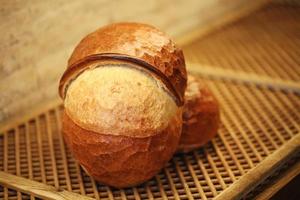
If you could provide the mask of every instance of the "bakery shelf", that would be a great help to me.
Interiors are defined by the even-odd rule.
[[[64,144],[61,134],[61,116],[63,108],[59,101],[55,101],[0,129],[0,199],[37,199],[41,198],[50,199],[74,199],[84,197],[98,199],[239,199],[253,199],[259,193],[262,198],[277,190],[268,190],[268,194],[262,195],[261,192],[277,177],[291,170],[290,178],[300,173],[300,97],[299,93],[300,67],[300,23],[300,7],[283,6],[272,4],[239,21],[227,26],[192,43],[184,46],[185,54],[189,63],[193,63],[193,67],[188,66],[190,71],[205,80],[220,102],[222,110],[222,124],[217,136],[210,142],[202,148],[186,154],[176,154],[164,169],[151,180],[139,186],[120,190],[97,183],[86,174],[74,160],[69,151]],[[214,69],[216,74],[206,74],[201,71],[193,70],[194,67]],[[234,78],[241,73],[254,75],[257,79],[250,79],[246,76],[239,78]],[[229,70],[231,74],[226,76],[224,69]],[[278,22],[276,28],[271,22],[275,20]],[[269,80],[267,85],[258,80]]]

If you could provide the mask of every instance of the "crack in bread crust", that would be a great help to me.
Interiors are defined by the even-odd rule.
[[[176,92],[175,97],[178,93],[179,102],[183,102],[187,79],[185,62],[182,50],[175,45],[175,44],[166,34],[154,27],[149,25],[137,23],[115,23],[103,27],[87,35],[77,46],[74,50],[68,62],[68,69],[74,67],[74,63],[84,59],[89,56],[99,54],[104,54],[108,53],[124,55],[138,59],[152,66],[166,76],[169,81]],[[60,85],[65,85],[64,80],[61,80]],[[60,88],[61,91],[64,88]]]

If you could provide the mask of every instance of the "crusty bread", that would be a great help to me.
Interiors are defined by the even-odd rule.
[[[82,72],[85,69],[89,67],[91,62],[97,61],[97,62],[109,60],[120,60],[124,62],[136,63],[150,71],[160,79],[173,94],[176,97],[177,105],[182,106],[184,102],[184,94],[187,82],[187,78],[184,58],[183,53],[167,35],[156,28],[149,25],[137,23],[115,23],[101,28],[83,38],[74,50],[68,62],[68,68],[64,73],[60,81],[59,91],[62,98],[65,98],[65,90],[72,79]]]
[[[183,116],[183,124],[182,133],[178,150],[182,152],[187,152],[199,147],[203,145],[213,138],[216,134],[219,126],[220,118],[220,111],[218,103],[216,99],[212,93],[206,85],[200,79],[193,76],[189,74],[187,89],[185,95],[185,102]]]
[[[175,114],[165,129],[158,132],[155,135],[141,138],[136,138],[124,136],[119,136],[104,134],[87,130],[82,128],[74,123],[67,114],[63,114],[63,135],[66,142],[72,153],[76,159],[84,168],[88,174],[98,181],[105,184],[119,188],[133,186],[143,182],[149,179],[159,172],[159,171],[171,158],[177,148],[180,137],[180,133],[182,124],[182,120],[180,116],[181,110],[176,116]]]
[[[69,61],[69,65],[60,82],[60,94],[64,101],[65,112],[63,119],[63,132],[65,140],[72,153],[76,159],[90,175],[100,182],[116,187],[127,187],[143,182],[156,174],[172,156],[178,147],[182,126],[182,113],[184,93],[186,86],[186,71],[182,52],[166,35],[155,28],[144,24],[128,23],[120,23],[107,26],[92,33],[82,40],[75,49]]]

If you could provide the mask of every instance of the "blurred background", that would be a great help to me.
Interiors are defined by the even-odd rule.
[[[293,43],[297,42],[299,47],[299,16],[295,14],[300,12],[299,1],[291,0],[278,0],[274,1],[262,0],[159,0],[149,0],[145,1],[133,0],[109,0],[87,1],[75,0],[71,1],[57,0],[48,1],[32,0],[28,1],[18,0],[6,1],[2,0],[0,7],[0,29],[1,33],[0,48],[0,121],[5,121],[10,118],[25,112],[37,105],[57,97],[57,88],[59,79],[66,66],[67,61],[73,48],[84,36],[97,28],[109,23],[121,21],[132,21],[148,23],[158,27],[173,37],[185,50],[187,62],[200,62],[206,65],[213,65],[215,59],[225,59],[226,54],[229,60],[236,56],[238,49],[231,53],[229,49],[215,48],[228,43],[235,43],[237,39],[247,41],[253,33],[255,37],[269,39],[259,42],[263,44],[267,41],[272,41],[271,34],[281,37],[284,29],[289,29],[288,37],[295,37]],[[201,38],[211,32],[219,29],[228,23],[257,12],[259,13],[247,18],[246,22],[234,28],[212,36],[208,39]],[[234,68],[231,62],[224,62],[223,67]],[[254,56],[246,52],[242,56],[248,59]],[[262,57],[254,48],[255,56]],[[299,61],[299,54],[292,59]],[[272,34],[265,29],[276,30]],[[195,41],[198,38],[194,46],[187,46]],[[244,48],[252,48],[254,44],[250,41],[252,45]],[[284,18],[290,15],[291,21]],[[274,13],[271,8],[276,9]],[[210,60],[211,56],[215,58]],[[225,33],[226,37],[222,37]],[[283,47],[280,51],[284,51]]]

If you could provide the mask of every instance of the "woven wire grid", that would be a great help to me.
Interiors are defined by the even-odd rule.
[[[0,164],[0,170],[13,174],[41,182],[98,199],[147,199],[151,198],[162,199],[211,199],[224,190],[249,170],[253,168],[265,158],[285,143],[300,131],[300,97],[294,94],[280,92],[254,86],[248,86],[227,82],[206,80],[208,84],[221,103],[222,111],[222,125],[217,137],[201,149],[185,154],[177,154],[159,174],[149,181],[137,187],[121,190],[112,188],[96,183],[84,172],[74,160],[69,151],[65,146],[60,132],[61,128],[61,119],[62,106],[55,107],[5,132],[0,138],[1,157]],[[29,200],[29,196],[1,187],[0,198],[13,199],[23,198]]]
[[[259,11],[250,15],[207,36],[184,47],[186,59],[190,62],[201,63],[204,67],[221,68],[238,72],[244,72],[267,76],[278,79],[299,81],[300,79],[300,25],[300,6],[291,6],[271,4]]]
[[[216,96],[220,103],[222,111],[222,124],[217,136],[210,142],[202,148],[186,154],[176,154],[164,169],[157,175],[149,181],[137,187],[119,190],[97,183],[86,174],[75,161],[63,141],[61,134],[61,123],[62,105],[46,109],[38,115],[12,127],[0,135],[0,170],[70,191],[98,199],[212,199],[221,193],[276,150],[282,146],[300,131],[300,96],[290,92],[285,92],[274,89],[270,89],[250,84],[246,85],[228,81],[204,79]],[[237,36],[245,32],[242,27],[251,22],[252,18],[257,20],[259,15],[273,15],[270,10],[274,10],[274,15],[293,16],[292,20],[297,17],[295,13],[289,14],[281,7],[270,6],[251,16],[222,30],[186,47],[186,54],[189,59],[197,58],[197,62],[201,64],[205,61],[210,60],[214,66],[223,67],[231,67],[238,71],[252,72],[278,78],[293,80],[297,79],[298,75],[296,68],[300,64],[298,53],[297,44],[290,44],[285,48],[291,48],[296,59],[289,65],[284,65],[285,74],[281,75],[280,68],[287,60],[277,56],[273,59],[274,65],[270,65],[269,61],[263,57],[259,58],[256,48],[248,49],[247,58],[239,44],[251,40],[251,37]],[[37,198],[6,187],[0,186],[0,199],[37,199]],[[230,37],[237,37],[234,43],[229,42],[220,43],[222,37],[222,41]],[[274,41],[283,40],[289,40],[288,34],[283,34]],[[258,32],[265,27],[251,25],[251,30]],[[265,72],[263,66],[272,66],[272,73]],[[232,52],[224,53],[223,47],[236,49]],[[286,27],[290,27],[290,36],[294,33],[287,20]],[[261,51],[268,57],[270,52],[266,49]],[[206,51],[205,45],[209,45],[212,50]],[[264,45],[264,41],[258,41],[257,45]],[[257,55],[254,60],[250,55]],[[217,56],[214,61],[211,56]],[[296,9],[288,7],[285,9]],[[227,62],[232,63],[225,66]],[[236,55],[231,57],[231,53]]]

